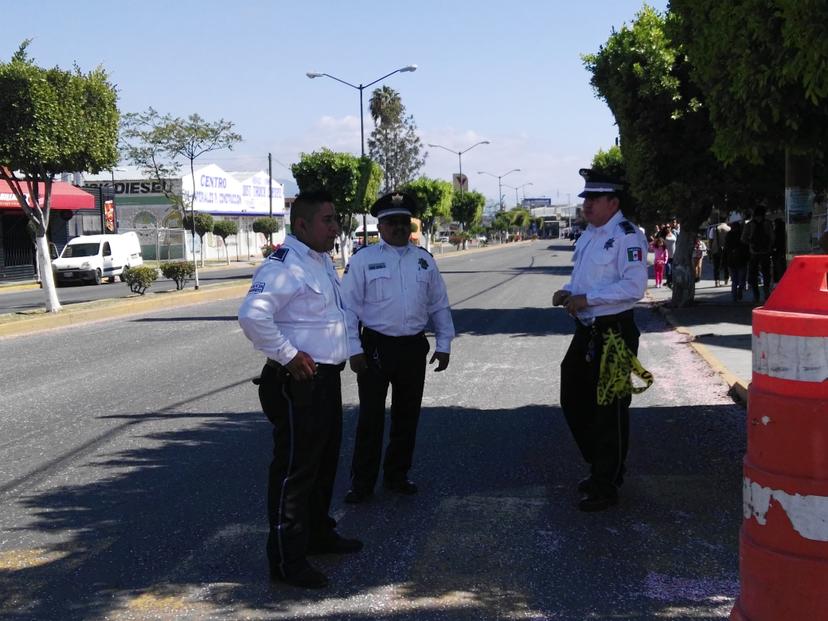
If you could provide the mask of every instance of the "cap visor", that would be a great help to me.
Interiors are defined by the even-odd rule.
[[[408,209],[402,208],[394,208],[380,211],[376,217],[380,219],[390,216],[397,215],[406,215],[411,217],[411,213]]]

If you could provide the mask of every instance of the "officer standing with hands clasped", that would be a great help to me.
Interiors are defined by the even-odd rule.
[[[383,485],[389,491],[408,495],[417,493],[417,486],[407,478],[412,462],[425,378],[426,360],[429,347],[424,331],[430,317],[435,328],[436,346],[430,363],[438,362],[435,371],[443,371],[449,365],[450,345],[454,332],[445,284],[433,258],[426,250],[410,243],[411,217],[417,210],[416,200],[410,193],[396,192],[381,197],[370,210],[377,219],[381,242],[361,249],[352,258],[343,275],[342,289],[348,324],[350,367],[357,375],[360,406],[352,468],[352,486],[345,499],[349,503],[360,503],[372,494],[378,477],[382,453],[385,405],[389,384],[392,388],[390,438],[383,465]]]
[[[330,196],[324,192],[300,193],[291,209],[290,218],[292,233],[281,247],[274,251],[254,273],[252,285],[239,311],[239,322],[247,338],[268,357],[259,380],[259,396],[263,410],[273,425],[273,459],[270,466],[267,498],[269,525],[267,552],[272,579],[308,589],[327,586],[327,577],[307,563],[306,556],[313,554],[358,552],[363,542],[341,537],[335,530],[336,522],[328,515],[339,455],[342,427],[342,408],[340,375],[347,357],[348,340],[339,280],[328,253],[333,247],[338,231],[334,205]]]
[[[608,332],[613,329],[634,356],[637,352],[640,334],[634,322],[633,307],[644,295],[647,283],[647,241],[637,226],[626,220],[620,210],[622,182],[582,168],[580,173],[585,179],[583,214],[589,225],[578,240],[573,257],[574,266],[570,282],[554,293],[553,304],[564,308],[576,321],[576,331],[561,365],[561,405],[566,419],[581,454],[590,467],[590,476],[579,483],[578,490],[582,495],[578,506],[581,511],[601,511],[618,503],[618,487],[623,481],[628,444],[630,395],[613,399],[607,404],[599,404],[598,390],[601,360]]]

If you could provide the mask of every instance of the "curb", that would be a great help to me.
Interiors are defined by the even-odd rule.
[[[149,297],[145,296],[101,300],[84,305],[84,303],[67,305],[58,313],[45,313],[6,323],[0,323],[0,338],[28,335],[38,332],[59,329],[83,323],[101,321],[137,315],[144,313],[213,301],[230,299],[235,297],[242,298],[250,288],[250,279],[247,277],[239,281],[206,286],[197,291],[192,289],[181,291],[172,290],[155,292]],[[503,243],[453,252],[445,255],[434,255],[435,259],[503,247]],[[20,287],[37,288],[36,284],[20,285]],[[337,272],[342,275],[343,268],[337,268]],[[526,243],[530,240],[515,243]]]
[[[710,367],[714,372],[718,373],[729,387],[729,395],[742,404],[748,405],[748,384],[736,376],[703,344],[696,342],[694,334],[687,328],[679,324],[672,312],[662,304],[658,304],[648,296],[657,310],[676,331],[689,337],[689,344]]]
[[[247,279],[241,282],[223,283],[196,290],[156,292],[151,297],[139,296],[118,299],[109,304],[92,303],[84,308],[80,308],[81,304],[74,304],[65,308],[59,313],[46,313],[6,323],[0,325],[0,338],[27,335],[37,332],[62,328],[84,323],[103,321],[182,306],[188,306],[210,301],[216,301],[243,297],[249,289],[250,285]]]

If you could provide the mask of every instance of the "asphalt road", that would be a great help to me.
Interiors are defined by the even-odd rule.
[[[448,371],[428,376],[413,477],[421,494],[404,498],[380,492],[364,506],[343,505],[356,418],[356,384],[350,371],[344,372],[345,429],[333,510],[344,534],[365,540],[364,552],[351,557],[318,556],[317,565],[331,577],[332,587],[317,593],[268,584],[263,549],[266,534],[264,495],[271,436],[250,381],[262,364],[234,321],[238,301],[211,303],[141,317],[97,323],[31,336],[0,340],[4,368],[0,423],[0,618],[13,620],[166,619],[469,619],[726,619],[738,589],[737,535],[741,519],[741,457],[744,451],[744,411],[727,397],[725,385],[657,314],[642,306],[636,316],[642,331],[640,358],[656,377],[655,386],[633,400],[631,454],[620,506],[599,514],[579,514],[574,486],[584,471],[560,412],[558,367],[571,335],[571,320],[550,306],[551,295],[569,273],[570,247],[538,242],[442,258],[439,264],[448,284],[457,334]]]
[[[59,287],[57,291],[60,302],[64,305],[103,299],[124,298],[132,295],[127,285],[119,281],[112,283],[106,281],[100,285],[78,283]],[[20,291],[4,291],[0,288],[0,314],[28,311],[45,308],[45,294],[40,288]],[[208,285],[243,278],[250,278],[256,266],[250,265],[245,267],[214,268],[199,271],[200,284]],[[175,283],[171,280],[159,277],[150,288],[149,293],[175,289]],[[186,286],[192,287],[192,279]]]

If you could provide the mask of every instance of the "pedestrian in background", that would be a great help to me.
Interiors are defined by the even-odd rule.
[[[338,231],[334,203],[326,192],[300,193],[293,204],[290,215],[292,233],[281,247],[273,252],[254,273],[252,285],[239,311],[239,321],[245,336],[268,357],[259,379],[259,397],[264,412],[273,425],[273,459],[270,466],[267,498],[269,525],[267,548],[271,579],[306,588],[319,588],[327,585],[327,577],[308,563],[306,557],[311,554],[356,552],[362,548],[362,542],[340,536],[335,529],[336,523],[329,512],[341,441],[342,413],[340,374],[347,356],[348,344],[345,314],[339,291],[340,283],[328,253],[333,247]]]
[[[677,240],[677,234],[669,224],[663,228],[660,235],[664,239],[668,257],[665,270],[666,283],[668,287],[672,287],[673,279],[672,281],[673,273],[673,261]]]
[[[729,217],[728,222],[731,228],[725,238],[725,254],[731,278],[731,292],[733,301],[737,302],[742,300],[745,288],[747,270],[750,256],[748,246],[742,239],[743,227],[741,214],[734,212]]]
[[[764,297],[766,301],[770,294],[772,280],[771,265],[771,252],[774,241],[773,224],[765,218],[766,210],[764,206],[760,205],[755,208],[752,218],[745,225],[742,234],[742,241],[748,245],[750,256],[748,267],[748,282],[753,295],[754,304],[760,303],[759,279],[760,271],[764,292]]]
[[[663,283],[664,272],[668,257],[664,239],[660,237],[656,237],[650,245],[650,250],[654,255],[654,272],[655,288],[661,288]]]
[[[577,243],[573,258],[574,264],[571,280],[553,294],[553,304],[564,308],[575,320],[575,333],[561,365],[561,406],[576,443],[589,468],[589,476],[577,485],[582,497],[577,507],[583,511],[602,511],[618,503],[618,488],[623,482],[628,444],[630,395],[614,399],[604,406],[598,403],[598,384],[605,335],[610,329],[619,335],[632,355],[637,353],[640,334],[633,317],[633,307],[644,295],[647,285],[647,241],[636,226],[624,218],[620,210],[623,184],[618,180],[584,169],[579,172],[585,179],[583,214],[589,225]]]
[[[713,267],[714,282],[714,286],[718,287],[722,284],[727,285],[729,280],[729,271],[727,261],[725,255],[725,241],[727,233],[730,231],[730,226],[724,221],[715,226],[711,227],[709,234],[709,252]]]
[[[342,288],[348,323],[350,366],[357,375],[360,405],[351,473],[351,488],[344,500],[349,503],[360,503],[372,494],[379,474],[382,452],[387,393],[390,385],[392,391],[389,441],[382,464],[384,488],[393,492],[408,495],[417,493],[418,487],[408,477],[412,462],[423,393],[429,344],[424,331],[430,319],[435,329],[436,345],[430,363],[438,362],[435,371],[444,371],[449,365],[451,341],[455,335],[445,284],[434,259],[426,250],[410,242],[412,214],[418,212],[416,199],[410,193],[396,192],[381,197],[373,206],[371,212],[377,218],[381,241],[355,253],[345,271]]]
[[[707,248],[704,241],[700,236],[696,235],[692,256],[693,260],[694,277],[697,284],[701,279],[703,260],[707,253]]]

